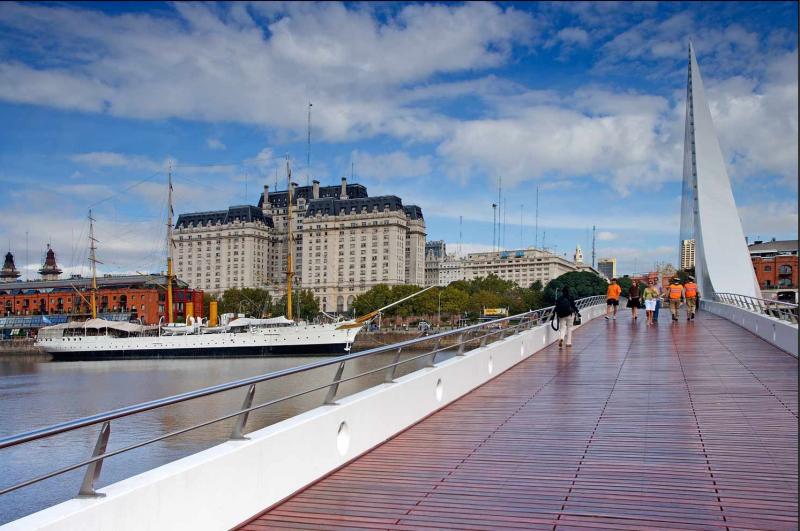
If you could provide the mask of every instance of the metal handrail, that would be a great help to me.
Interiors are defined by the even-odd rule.
[[[490,337],[496,336],[500,339],[548,322],[554,315],[554,306],[520,314],[396,343],[247,378],[141,403],[53,425],[0,439],[0,450],[95,425],[103,424],[94,452],[90,458],[8,487],[0,489],[0,495],[5,494],[87,465],[87,470],[79,492],[79,496],[101,496],[94,489],[104,459],[218,422],[239,417],[230,439],[241,439],[248,414],[252,411],[325,389],[330,389],[323,404],[334,404],[339,384],[384,371],[388,372],[385,382],[392,382],[398,366],[429,357],[428,367],[433,366],[438,353],[457,348],[457,356],[464,356],[466,344],[477,342],[479,346],[485,346]],[[110,433],[111,421],[175,404],[240,388],[248,387],[243,406],[237,411],[121,448],[106,452],[106,447]],[[306,389],[261,404],[251,405],[256,384],[336,364],[340,365],[332,382]],[[392,351],[397,355],[392,363],[343,378],[342,374],[346,362]],[[402,360],[398,359],[403,350],[432,340],[435,346],[431,351]],[[598,295],[581,299],[575,302],[579,309],[602,303],[606,297]],[[457,342],[447,347],[440,347],[441,339],[458,335]],[[495,329],[500,323],[509,325]]]
[[[760,314],[775,318],[796,324],[800,321],[800,315],[798,312],[798,304],[794,304],[780,301],[764,299],[741,294],[721,292],[716,292],[712,294],[714,301],[738,307],[754,313]]]

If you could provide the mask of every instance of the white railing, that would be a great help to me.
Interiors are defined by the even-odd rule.
[[[794,324],[798,324],[798,305],[781,301],[769,300],[733,293],[713,293],[713,301],[738,307],[752,312],[786,321]]]

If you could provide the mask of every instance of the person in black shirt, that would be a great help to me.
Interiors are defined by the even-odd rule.
[[[555,313],[558,320],[558,328],[560,337],[559,342],[559,348],[563,347],[566,338],[566,347],[572,347],[572,333],[574,314],[580,314],[573,297],[571,296],[569,288],[566,285],[562,290],[560,295],[556,301],[555,308]]]
[[[640,305],[640,290],[638,282],[634,281],[629,289],[628,294],[628,298],[627,307],[631,308],[632,314],[632,319],[635,321],[637,318],[637,311]]]

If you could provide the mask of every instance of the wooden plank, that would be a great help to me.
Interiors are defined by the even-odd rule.
[[[257,531],[263,529],[559,529],[724,529],[796,529],[798,513],[797,361],[730,322],[701,312],[694,323],[661,321],[657,328],[631,324],[627,315],[615,322],[594,320],[575,334],[575,346],[567,352],[553,345],[245,525],[242,529]]]

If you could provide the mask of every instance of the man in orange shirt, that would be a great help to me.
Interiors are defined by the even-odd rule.
[[[693,320],[696,312],[697,304],[700,295],[698,291],[697,285],[694,280],[695,277],[689,276],[687,282],[683,285],[685,299],[687,307],[686,311],[687,313],[687,320]]]
[[[621,292],[621,287],[617,283],[617,279],[612,277],[611,283],[608,287],[607,292],[607,311],[605,317],[608,320],[613,308],[613,315],[611,318],[615,320],[616,318],[619,303],[619,299]]]

